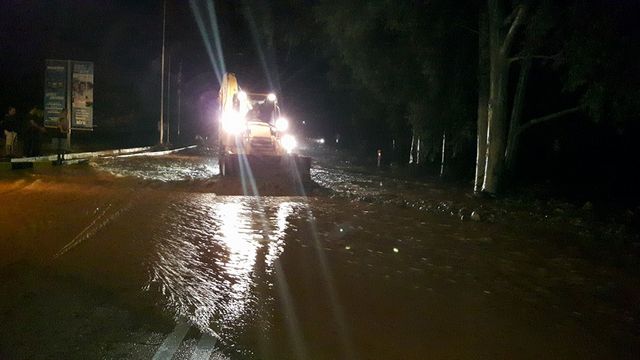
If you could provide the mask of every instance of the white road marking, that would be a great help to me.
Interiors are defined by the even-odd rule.
[[[108,204],[94,219],[94,220],[88,225],[77,235],[68,243],[64,247],[59,250],[59,252],[54,255],[54,258],[57,258],[61,256],[84,240],[86,234],[91,234],[91,231],[100,228],[100,224],[96,225],[105,215],[112,206],[112,204]]]
[[[209,334],[203,334],[196,346],[196,348],[192,355],[190,359],[193,360],[208,360],[213,353],[217,338]]]
[[[172,333],[168,335],[155,354],[152,359],[155,360],[170,360],[178,348],[183,339],[187,333],[190,327],[185,322],[181,321],[176,324],[176,326]]]

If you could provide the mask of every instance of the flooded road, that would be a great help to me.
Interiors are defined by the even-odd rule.
[[[11,173],[0,179],[0,359],[550,359],[635,359],[639,357],[638,304],[629,301],[637,296],[638,280],[613,268],[595,264],[556,244],[580,238],[563,224],[546,225],[523,218],[517,221],[481,222],[463,220],[444,211],[425,211],[420,204],[434,198],[465,198],[464,192],[433,185],[399,180],[329,162],[314,163],[312,178],[320,187],[305,196],[231,196],[219,185],[217,161],[209,157],[179,153],[160,156],[139,156],[98,159],[90,164]]]

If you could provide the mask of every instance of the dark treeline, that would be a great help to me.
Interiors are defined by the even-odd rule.
[[[640,7],[637,1],[544,1],[465,0],[405,1],[379,0],[345,1],[324,0],[316,3],[313,8],[291,1],[282,2],[288,7],[305,7],[296,22],[274,19],[268,33],[277,39],[274,46],[282,48],[281,64],[295,52],[326,64],[325,82],[316,82],[316,86],[327,86],[323,102],[328,106],[324,117],[340,135],[344,144],[365,154],[374,154],[379,147],[386,154],[393,153],[393,162],[440,170],[442,158],[445,163],[444,171],[474,180],[474,191],[493,194],[506,190],[515,184],[547,181],[576,194],[609,196],[635,189],[638,178],[635,174],[640,103],[640,34],[634,23]]]

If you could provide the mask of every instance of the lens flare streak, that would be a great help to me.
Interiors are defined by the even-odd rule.
[[[208,34],[203,17],[195,0],[190,0],[189,3],[204,44],[206,50],[218,82],[218,83],[222,83],[223,76],[226,70],[222,48],[219,42],[219,31],[217,25],[217,19],[210,17],[211,23],[212,34]],[[212,46],[212,41],[216,46],[216,50],[215,52]],[[213,6],[212,4],[208,4],[208,7]],[[213,42],[211,38],[211,37],[213,37]]]

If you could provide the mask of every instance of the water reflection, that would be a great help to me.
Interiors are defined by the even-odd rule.
[[[170,207],[161,220],[163,224],[154,238],[155,250],[149,263],[150,279],[145,289],[162,292],[165,308],[177,317],[186,318],[203,331],[218,332],[241,327],[256,315],[254,310],[257,300],[256,289],[266,283],[272,283],[275,262],[285,249],[285,236],[290,225],[288,219],[301,208],[301,203],[287,198],[260,199],[245,197],[219,197],[207,194],[193,194],[194,198],[177,202]]]
[[[285,232],[287,228],[287,219],[293,212],[295,207],[300,205],[299,203],[283,202],[278,205],[277,211],[275,215],[275,219],[272,219],[275,226],[267,244],[267,253],[265,257],[266,272],[271,274],[273,270],[275,260],[281,255],[284,250],[284,244]]]
[[[199,157],[182,156],[175,154],[170,156],[158,157],[150,157],[146,156],[133,158],[111,157],[99,158],[92,161],[90,165],[95,168],[108,173],[117,177],[133,177],[148,180],[171,181],[196,180],[207,180],[220,173],[216,161],[210,158],[204,159]]]
[[[257,249],[261,244],[254,240],[252,222],[250,211],[245,204],[236,202],[214,204],[211,215],[220,226],[219,231],[214,236],[214,241],[223,246],[229,256],[225,259],[221,259],[218,263],[229,278],[227,282],[229,286],[229,299],[226,305],[227,311],[225,322],[236,322],[244,311],[250,296],[253,269],[256,261]]]

